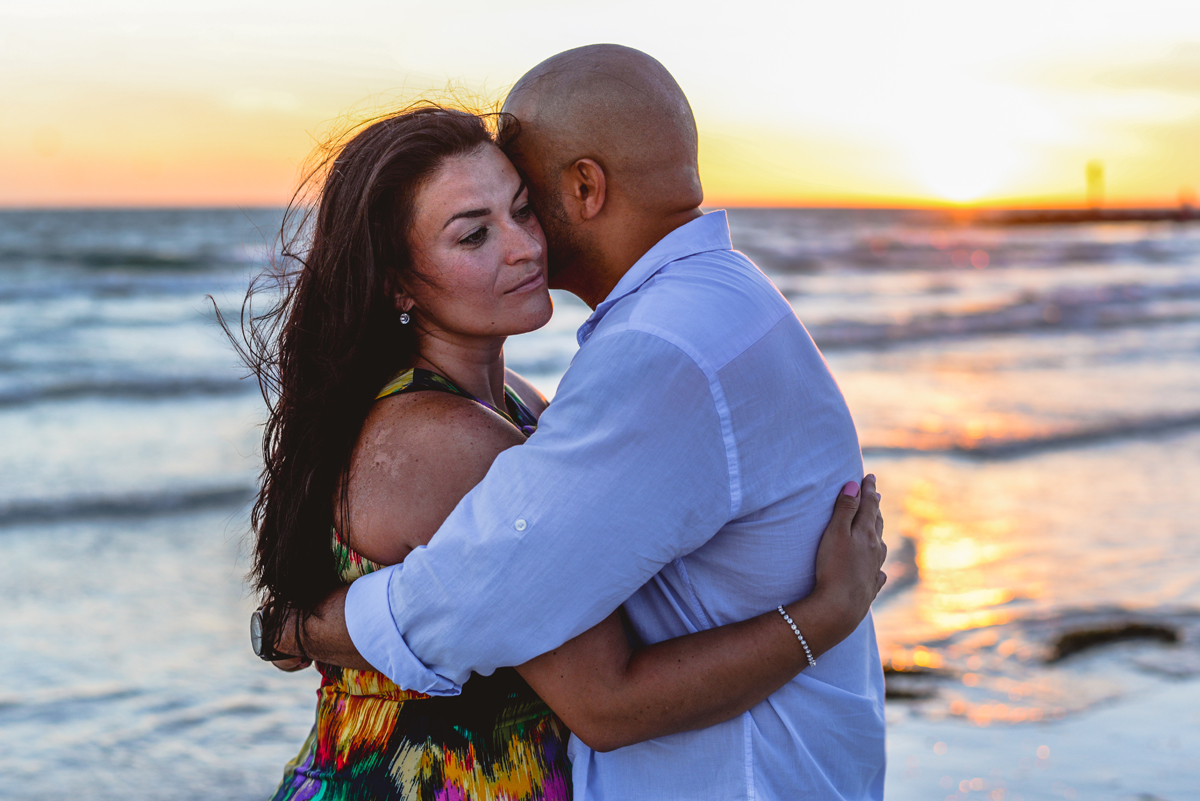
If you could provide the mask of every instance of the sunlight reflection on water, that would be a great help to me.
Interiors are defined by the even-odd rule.
[[[1200,546],[1189,536],[1190,516],[1183,504],[1160,503],[1160,498],[1184,498],[1200,475],[1200,435],[1192,434],[1162,443],[1111,443],[1078,450],[996,461],[889,457],[870,459],[869,467],[880,474],[890,541],[907,538],[919,580],[884,596],[874,610],[880,643],[895,697],[912,699],[912,710],[928,717],[959,716],[981,725],[1059,717],[1125,694],[1129,683],[1114,676],[1132,670],[1177,675],[1200,675],[1199,631],[1200,583],[1192,566],[1200,559]],[[1080,658],[1059,663],[1055,645],[1074,632],[1098,631],[1099,642],[1159,631],[1178,631],[1184,645],[1169,649],[1138,642],[1108,648],[1120,667],[1107,675],[1083,675],[1074,667]]]

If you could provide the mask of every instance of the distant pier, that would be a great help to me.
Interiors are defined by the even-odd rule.
[[[981,211],[974,219],[976,223],[1011,226],[1081,224],[1097,223],[1152,222],[1200,222],[1200,212],[1188,205],[1169,208],[1108,208],[1062,209],[995,210]]]

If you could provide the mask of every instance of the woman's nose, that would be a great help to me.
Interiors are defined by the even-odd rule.
[[[511,221],[509,227],[509,239],[508,258],[511,263],[517,263],[527,261],[536,260],[542,256],[545,248],[541,239],[527,226]]]

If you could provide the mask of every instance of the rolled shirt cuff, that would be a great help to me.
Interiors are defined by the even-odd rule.
[[[389,589],[392,576],[401,565],[395,565],[360,577],[350,585],[345,602],[345,620],[349,635],[360,655],[369,663],[403,689],[416,691],[435,696],[452,696],[461,693],[461,686],[430,670],[409,649],[397,627],[391,611]]]

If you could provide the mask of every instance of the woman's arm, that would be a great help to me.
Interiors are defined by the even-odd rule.
[[[789,625],[775,609],[752,619],[676,638],[634,650],[630,645],[618,613],[564,645],[519,667],[519,672],[580,739],[595,750],[606,751],[667,734],[710,726],[731,719],[758,704],[808,666],[807,656]],[[879,569],[886,554],[873,475],[866,477],[861,495],[840,494],[817,555],[817,584],[812,594],[785,607],[817,658],[851,634],[865,616],[885,577]]]

